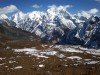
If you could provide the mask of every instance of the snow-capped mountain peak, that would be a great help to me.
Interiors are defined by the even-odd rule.
[[[0,14],[0,19],[8,19],[7,15],[3,14],[1,16]]]
[[[14,22],[18,24],[18,21],[24,19],[25,18],[25,14],[24,13],[20,11],[21,12],[18,12],[11,17],[11,18]]]
[[[64,33],[65,28],[66,29],[67,29],[71,30],[75,28],[76,26],[74,20],[75,20],[74,16],[72,16],[66,9],[69,7],[67,6],[57,6],[59,7],[55,6],[51,6],[46,12],[42,11],[35,11],[31,12],[24,14],[26,13],[19,12],[12,16],[11,19],[13,21],[17,24],[16,25],[17,28],[21,28],[23,30],[30,31],[28,32],[34,33],[39,36],[43,38],[44,37],[48,37],[46,36],[50,37],[46,39],[52,39],[55,32],[57,32],[56,36],[57,34],[58,36],[58,32],[62,37]]]
[[[54,6],[49,6],[49,9],[47,11],[48,14],[54,18],[55,16],[59,16],[60,18],[64,17],[68,19],[69,18],[70,19],[71,18],[71,14],[68,12],[67,12],[66,8],[67,10],[67,6],[58,6],[52,5]]]

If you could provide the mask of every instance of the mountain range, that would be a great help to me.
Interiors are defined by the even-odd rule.
[[[67,10],[61,7],[57,8],[49,8],[46,12],[42,11],[35,11],[27,13],[19,12],[18,12],[10,17],[8,17],[5,15],[1,15],[0,18],[0,33],[4,27],[4,32],[5,30],[5,24],[3,23],[6,23],[6,25],[9,30],[14,29],[12,30],[16,30],[16,32],[19,32],[19,28],[21,33],[22,32],[24,31],[25,35],[23,33],[18,36],[19,37],[24,36],[22,37],[29,36],[29,35],[25,34],[29,32],[30,32],[31,35],[38,36],[41,40],[45,42],[49,42],[55,44],[63,44],[80,45],[85,46],[89,48],[100,48],[100,17],[95,15],[94,15],[89,18],[88,18],[84,16],[78,17],[80,16],[70,14]],[[9,31],[5,31],[9,33],[9,34],[13,32],[12,31],[8,32]],[[12,33],[11,35],[13,35]],[[26,30],[26,33],[25,32]]]

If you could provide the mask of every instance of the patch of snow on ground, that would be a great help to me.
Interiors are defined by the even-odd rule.
[[[100,49],[90,49],[82,47],[79,46],[79,49],[83,51],[85,51],[90,54],[96,55],[100,55]]]
[[[80,51],[73,48],[66,48],[65,51],[68,52],[74,52],[79,53],[83,53],[83,51]]]
[[[84,59],[84,61],[89,61],[93,59],[91,59]]]
[[[25,52],[26,54],[29,54],[40,58],[41,57],[41,58],[49,58],[49,56],[54,56],[54,55],[60,58],[64,58],[65,56],[63,54],[59,53],[60,51],[66,52],[67,53],[67,52],[70,52],[70,53],[84,53],[85,52],[85,53],[93,54],[93,55],[100,55],[100,49],[96,50],[96,49],[87,49],[87,48],[84,48],[80,46],[76,46],[76,47],[75,46],[68,46],[68,45],[64,45],[62,46],[62,45],[55,45],[55,46],[50,47],[48,49],[44,49],[44,50],[38,50],[33,47],[33,48],[24,48],[24,49],[13,49],[15,52]],[[79,59],[78,56],[77,57],[73,57],[74,60],[75,58],[80,60],[80,59],[83,59],[81,57]],[[2,60],[2,58],[0,60]],[[47,46],[47,45],[44,45]],[[57,49],[57,50],[56,49]],[[55,51],[56,50],[56,51]],[[72,59],[72,58],[71,59]]]
[[[66,58],[74,60],[73,59],[81,60],[82,58],[78,56],[71,56]]]
[[[16,66],[18,67],[14,67],[14,69],[19,69],[24,67],[21,66]]]
[[[77,47],[82,50],[90,50],[88,48],[80,47],[81,46]]]
[[[44,58],[49,58],[45,55],[56,55],[57,53],[57,51],[50,50],[46,50],[44,51],[38,50],[34,48],[26,48],[22,49],[14,49],[15,52],[25,52],[26,54],[30,54],[34,56]]]
[[[69,52],[82,53],[84,52],[95,55],[100,55],[100,49],[90,49],[79,46],[73,46],[63,45],[65,46],[59,45],[55,45],[54,48],[56,48],[60,50],[65,52]]]
[[[0,60],[4,60],[6,58],[0,58]]]
[[[32,53],[34,54],[30,54],[39,58],[50,58],[46,56],[45,56],[42,54],[36,53],[38,54]]]
[[[85,51],[88,53],[95,55],[100,55],[100,49],[98,50],[91,50]]]
[[[100,62],[100,61],[88,61],[84,63],[88,64],[96,64]]]
[[[42,64],[40,64],[39,67],[46,67]]]
[[[78,66],[80,64],[73,64],[74,66]]]
[[[67,67],[69,65],[63,65]]]
[[[100,48],[99,50],[93,49],[90,49],[86,50],[87,53],[95,55],[100,55]]]
[[[9,61],[9,63],[15,63],[17,61]]]
[[[49,57],[42,55],[44,54],[40,54],[40,50],[38,50],[34,48],[25,48],[23,49],[14,49],[16,53],[17,52],[25,52],[26,54],[30,54],[34,56],[43,58],[47,58]]]
[[[0,66],[5,65],[5,63],[1,63],[3,64],[0,64]]]
[[[66,57],[62,54],[58,54],[60,55],[57,55],[57,57],[62,58]]]
[[[41,54],[50,55],[56,55],[57,53],[57,51],[51,51],[53,50],[49,51],[51,50],[44,52],[40,52]]]
[[[79,53],[83,53],[83,51],[73,48],[66,46],[57,45],[53,47],[56,48],[57,48],[62,51],[67,52],[72,52]]]

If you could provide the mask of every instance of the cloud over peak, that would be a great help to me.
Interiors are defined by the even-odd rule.
[[[94,8],[92,9],[88,10],[90,11],[85,11],[83,10],[77,14],[79,17],[83,16],[87,18],[90,18],[92,15],[96,15],[99,11],[98,9]]]
[[[99,10],[95,8],[91,9],[87,12],[94,15],[95,14],[99,12]]]
[[[71,5],[67,5],[61,6],[63,5],[58,6],[54,5],[52,5],[48,6],[49,9],[53,9],[57,10],[55,9],[62,10],[60,9],[65,10],[66,10],[71,7],[73,6]]]
[[[5,14],[11,13],[17,11],[18,10],[16,6],[14,5],[10,5],[2,8],[0,8],[0,15]]]

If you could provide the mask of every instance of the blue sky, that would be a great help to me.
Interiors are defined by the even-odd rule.
[[[0,0],[0,9],[1,9],[7,6],[11,5],[15,5],[17,9],[21,10],[21,11],[26,13],[27,12],[36,11],[34,10],[42,11],[46,11],[48,8],[48,6],[53,5],[58,5],[56,6],[63,5],[71,5],[72,7],[67,10],[71,13],[76,13],[82,10],[87,11],[94,8],[98,9],[100,12],[100,0]]]

